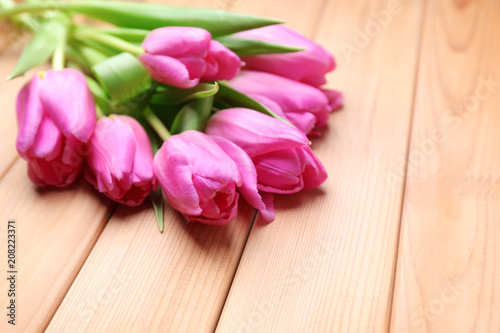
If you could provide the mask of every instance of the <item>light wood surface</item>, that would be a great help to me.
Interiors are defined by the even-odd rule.
[[[195,224],[186,226],[177,213],[168,207],[165,216],[166,223],[164,235],[158,234],[154,216],[150,208],[128,217],[133,210],[121,207],[111,219],[78,277],[49,326],[47,332],[122,332],[126,330],[157,332],[207,332],[214,331],[240,258],[255,212],[245,205],[240,210],[238,218],[227,227],[220,228]],[[264,11],[264,2],[246,2],[244,12],[259,15]],[[314,26],[318,6],[310,6],[305,17],[309,26]],[[267,16],[278,16],[287,1],[282,1],[267,10]],[[88,311],[89,304],[95,304],[101,294],[107,295],[104,301],[98,302],[94,311]],[[211,2],[198,1],[191,4],[210,8]],[[105,255],[117,249],[123,249],[116,257]],[[234,10],[241,10],[236,2]],[[293,16],[283,18],[293,21]],[[176,6],[180,3],[170,2]]]
[[[293,28],[325,45],[337,58],[338,69],[329,76],[329,87],[345,92],[344,109],[333,114],[322,137],[313,139],[313,149],[328,169],[329,179],[320,188],[289,196],[276,196],[276,221],[263,226],[252,208],[241,202],[239,218],[224,228],[187,223],[168,206],[165,212],[165,233],[159,234],[149,203],[135,209],[115,206],[82,181],[65,190],[37,190],[26,177],[26,163],[15,153],[15,95],[27,78],[0,83],[0,96],[3,108],[0,114],[0,202],[3,227],[0,236],[1,262],[6,261],[6,220],[15,218],[18,231],[18,325],[13,329],[1,315],[0,332],[423,332],[500,332],[499,207],[500,77],[498,61],[500,33],[500,3],[495,0],[462,1],[322,0],[307,1],[221,0],[157,0],[152,2],[205,7],[284,19]],[[12,45],[14,35],[0,24],[0,74],[3,78],[12,69],[22,44]],[[0,278],[0,305],[7,303],[7,281]],[[499,84],[483,84],[489,80]]]
[[[8,324],[4,313],[0,321],[0,332],[41,332],[48,324],[84,262],[103,228],[114,204],[100,196],[96,196],[89,185],[81,181],[65,190],[49,189],[38,189],[28,180],[26,162],[17,157],[15,142],[16,133],[15,98],[19,89],[35,71],[31,71],[26,77],[8,82],[0,79],[0,93],[3,109],[0,116],[1,149],[0,170],[0,213],[2,224],[0,235],[0,247],[2,251],[2,277],[0,281],[0,303],[4,310],[9,300],[7,293],[9,284],[7,280],[7,220],[16,220],[16,262],[17,278],[16,287],[17,319],[15,328]],[[2,53],[0,57],[0,77],[4,79],[13,68],[19,52],[22,48],[22,35],[2,27],[3,35]],[[21,38],[17,43],[11,43],[15,38]]]
[[[0,205],[2,209],[0,215],[3,222],[0,244],[4,258],[2,265],[4,277],[0,280],[0,304],[7,306],[8,299],[7,292],[10,284],[7,280],[7,221],[16,220],[16,264],[17,276],[16,289],[17,321],[15,327],[10,327],[4,314],[0,323],[0,332],[28,332],[43,331],[48,324],[84,262],[103,228],[110,212],[110,205],[109,201],[95,195],[88,184],[81,181],[64,190],[50,189],[38,190],[29,180],[26,175],[26,166],[24,160],[18,159],[0,182]]]
[[[331,74],[329,87],[341,87],[345,95],[345,108],[331,117],[328,130],[322,138],[313,141],[313,149],[324,163],[329,175],[327,182],[318,189],[276,199],[277,221],[265,226],[253,226],[218,326],[218,332],[250,331],[255,332],[377,332],[388,331],[391,297],[404,182],[388,182],[387,174],[397,172],[400,157],[406,155],[412,106],[413,84],[415,80],[422,9],[421,3],[413,2],[404,7],[379,36],[350,61],[335,47],[343,43],[352,43],[352,33],[355,26],[363,29],[372,12],[384,9],[386,1],[362,2],[330,1],[323,12],[316,39],[332,51],[337,51],[338,69]]]
[[[492,0],[463,2],[429,1],[423,32],[408,171],[403,213],[392,321],[392,332],[500,332],[500,180],[500,68],[497,55],[500,51],[500,2]],[[497,83],[484,84],[489,80]]]

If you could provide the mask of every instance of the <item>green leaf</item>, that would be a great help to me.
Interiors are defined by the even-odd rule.
[[[223,81],[219,81],[219,91],[216,96],[220,101],[232,107],[239,107],[251,109],[266,114],[279,120],[291,126],[293,126],[289,121],[283,118],[276,114],[276,113],[259,102],[243,93],[232,88]]]
[[[133,117],[138,117],[143,110],[150,104],[151,97],[152,97],[155,91],[155,87],[153,84],[149,89],[145,90],[138,94],[126,100],[123,100],[119,102],[112,102],[113,109],[112,113],[120,114],[124,114],[129,115]]]
[[[188,130],[192,130],[203,131],[210,115],[213,102],[213,97],[211,97],[195,99],[195,100],[188,103],[182,108],[175,118],[170,131],[172,135],[181,133]]]
[[[296,52],[304,50],[304,48],[274,43],[253,39],[242,38],[233,36],[222,36],[215,39],[241,57],[263,54],[284,53]]]
[[[154,209],[158,227],[159,231],[162,233],[164,229],[163,208],[163,202],[162,197],[161,188],[159,185],[157,191],[152,191],[149,196],[150,199]]]
[[[58,18],[54,18],[45,22],[34,35],[32,40],[30,42],[24,49],[14,69],[6,79],[9,80],[22,75],[27,71],[39,65],[48,60],[51,55],[62,40],[65,38],[67,30],[67,20]]]
[[[188,8],[131,2],[107,1],[74,1],[60,3],[60,8],[66,10],[82,14],[92,18],[111,23],[117,26],[130,28],[150,30],[166,26],[179,26],[198,27],[203,28],[211,32],[213,36],[219,36],[226,35],[245,30],[257,28],[274,24],[284,23],[278,20],[246,15],[237,13],[213,9],[195,8]]]
[[[137,58],[128,53],[121,53],[93,66],[92,70],[101,85],[107,92],[113,101],[117,102],[127,100],[149,89],[153,84],[153,80]]]
[[[92,71],[105,92],[110,96],[112,104],[112,113],[127,114],[135,116],[143,110],[148,105],[157,85],[136,57],[128,53],[121,53],[93,66]]]
[[[175,105],[194,99],[200,98],[204,98],[215,95],[218,91],[219,87],[216,81],[213,83],[201,83],[194,87],[189,89],[182,89],[174,88],[168,89],[164,91],[158,92],[152,97],[151,103],[161,105],[165,105],[170,106]]]

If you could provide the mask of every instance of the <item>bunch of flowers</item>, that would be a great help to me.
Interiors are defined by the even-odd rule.
[[[266,222],[274,220],[273,193],[290,194],[321,185],[327,177],[325,168],[311,150],[308,136],[320,134],[319,129],[326,124],[330,113],[340,107],[342,96],[339,92],[320,88],[326,83],[325,74],[336,68],[332,55],[319,45],[284,26],[275,20],[209,9],[194,9],[125,2],[76,1],[56,4],[30,1],[16,5],[3,0],[0,16],[33,31],[33,38],[26,46],[9,79],[17,77],[51,58],[53,69],[34,75],[19,93],[16,104],[18,124],[17,151],[28,162],[28,177],[39,186],[69,186],[81,173],[100,192],[117,202],[131,206],[141,205],[150,196],[162,231],[161,188],[172,207],[184,215],[187,220],[216,225],[225,225],[236,217],[240,195],[261,213]],[[93,26],[74,22],[75,14],[110,23],[112,27]]]

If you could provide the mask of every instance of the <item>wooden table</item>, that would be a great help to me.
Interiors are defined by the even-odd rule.
[[[345,92],[345,108],[332,116],[323,137],[313,140],[313,148],[325,164],[330,178],[322,187],[291,196],[276,196],[276,221],[263,226],[248,205],[243,205],[238,219],[224,228],[185,223],[173,210],[167,208],[165,233],[158,233],[152,209],[147,205],[137,210],[114,205],[82,181],[65,190],[37,189],[26,177],[26,163],[18,157],[15,148],[15,95],[26,79],[0,83],[2,107],[0,126],[1,277],[0,282],[0,332],[213,332],[500,332],[500,2],[496,0],[400,0],[319,0],[315,1],[259,0],[195,0],[189,4],[285,19],[290,26],[323,44],[337,57],[338,69],[329,76],[329,86]],[[8,219],[16,219],[18,241],[17,326],[7,325],[6,235]],[[20,46],[7,43],[12,36],[3,34],[0,73],[3,78],[12,68]],[[183,0],[165,2],[181,5]]]

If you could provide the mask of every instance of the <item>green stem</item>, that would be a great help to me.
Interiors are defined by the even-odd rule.
[[[64,38],[59,44],[56,48],[53,54],[52,59],[52,65],[53,69],[58,70],[60,70],[65,68],[65,54],[66,42],[66,38]]]
[[[146,51],[141,47],[136,45],[125,41],[117,37],[112,36],[101,32],[97,29],[87,28],[81,28],[77,30],[76,35],[78,39],[87,38],[94,41],[99,42],[112,47],[121,51],[130,53],[137,56],[144,53]]]
[[[170,132],[168,130],[159,118],[158,118],[149,107],[144,110],[143,115],[148,124],[152,127],[159,136],[159,137],[165,141],[169,140],[171,136]]]
[[[95,49],[83,44],[77,40],[72,40],[67,48],[67,52],[68,56],[79,61],[83,65],[89,70],[94,65],[107,59],[108,56],[99,51]]]

